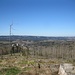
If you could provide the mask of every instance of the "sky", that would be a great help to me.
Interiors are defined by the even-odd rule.
[[[13,22],[12,28],[11,26],[11,31],[12,35],[24,35],[39,36],[75,36],[75,0],[0,0],[0,35],[9,35],[10,31],[10,26]]]

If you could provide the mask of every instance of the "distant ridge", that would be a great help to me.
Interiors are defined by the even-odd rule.
[[[54,37],[50,36],[52,37],[44,36],[33,36],[21,35],[13,35],[15,36],[11,36],[11,40],[13,41],[18,39],[23,40],[31,40],[35,41],[46,40],[75,40],[75,37],[59,37],[55,36],[57,37]],[[8,41],[9,40],[9,36],[7,35],[1,35],[0,37],[0,41]]]

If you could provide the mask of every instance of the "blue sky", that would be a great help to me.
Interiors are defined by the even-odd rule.
[[[12,31],[12,35],[27,35],[42,36],[75,36],[75,0],[0,0],[0,35],[9,35],[9,28],[11,23],[12,25],[12,20],[13,22]]]

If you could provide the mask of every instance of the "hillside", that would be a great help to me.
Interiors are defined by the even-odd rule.
[[[46,37],[30,36],[11,36],[11,39],[9,43],[9,36],[0,36],[0,41],[1,39],[0,44],[0,75],[58,75],[59,68],[60,64],[69,63],[73,64],[74,66],[75,64],[75,42],[74,37]]]

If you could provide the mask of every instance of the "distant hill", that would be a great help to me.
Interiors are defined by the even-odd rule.
[[[16,36],[11,36],[11,40],[13,41],[18,39],[23,40],[31,40],[35,41],[46,40],[75,40],[75,37],[52,37],[40,36],[24,36],[14,35]],[[0,41],[9,41],[9,36],[0,36]]]

